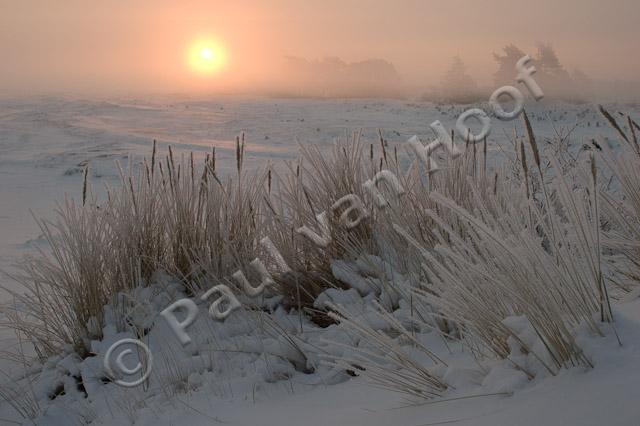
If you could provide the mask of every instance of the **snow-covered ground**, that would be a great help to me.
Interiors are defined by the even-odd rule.
[[[98,424],[207,424],[260,425],[392,425],[466,424],[471,425],[537,425],[541,424],[618,425],[640,424],[640,410],[636,394],[640,381],[640,302],[630,301],[617,305],[617,330],[623,344],[621,348],[611,332],[604,338],[580,336],[596,368],[589,371],[574,368],[555,377],[542,377],[524,383],[514,371],[498,364],[483,376],[469,370],[474,364],[460,348],[453,348],[453,355],[433,336],[424,336],[456,365],[448,375],[460,386],[443,401],[408,407],[398,394],[370,387],[363,378],[335,377],[328,370],[309,375],[280,366],[276,359],[245,354],[216,358],[208,377],[187,374],[183,393],[163,394],[159,377],[151,397],[140,390],[85,384],[85,391],[105,403],[82,404],[67,392],[43,419],[43,424],[63,424],[77,414]],[[360,129],[365,139],[378,144],[378,128],[392,144],[402,145],[414,133],[431,139],[430,123],[439,119],[450,129],[465,107],[401,101],[217,98],[213,99],[157,98],[96,100],[55,98],[0,99],[0,268],[11,271],[11,263],[43,242],[30,211],[39,217],[52,218],[52,206],[66,195],[80,196],[83,167],[89,163],[93,188],[118,182],[114,159],[125,163],[131,154],[136,158],[149,154],[153,138],[164,151],[169,144],[186,153],[192,151],[202,158],[215,144],[219,169],[230,171],[235,165],[235,137],[244,131],[247,142],[246,166],[250,168],[297,158],[297,143],[309,143],[327,147],[332,139]],[[550,143],[551,138],[569,136],[576,147],[598,135],[610,138],[613,134],[593,106],[529,102],[526,107],[540,143]],[[99,355],[77,363],[72,357],[60,363],[53,359],[46,370],[52,377],[48,384],[71,380],[75,369],[99,371]],[[509,137],[523,132],[520,122],[500,122],[493,118],[489,149],[497,156],[510,151]],[[214,334],[234,342],[244,335],[242,345],[250,345],[251,338],[265,340],[245,324],[218,328]],[[7,329],[1,329],[0,350],[15,350],[17,341]],[[0,404],[0,422],[19,419],[6,403]],[[640,107],[618,104],[610,109],[638,117]],[[16,375],[17,365],[3,360],[0,367],[5,374]],[[163,342],[174,337],[157,329],[149,338]],[[16,289],[12,281],[0,275],[0,284]],[[96,346],[97,354],[106,351],[108,340]],[[155,294],[160,310],[167,295]],[[298,321],[282,313],[282,324]],[[151,351],[161,351],[159,342],[151,343]],[[161,371],[162,355],[158,355],[156,370]],[[319,332],[309,326],[311,334]]]

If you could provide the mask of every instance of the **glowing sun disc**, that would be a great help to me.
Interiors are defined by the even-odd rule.
[[[226,53],[223,47],[220,43],[210,40],[200,40],[195,42],[189,47],[188,54],[188,59],[189,67],[194,71],[203,74],[213,74],[223,69],[226,63]]]

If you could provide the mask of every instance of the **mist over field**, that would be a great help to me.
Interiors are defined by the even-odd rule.
[[[552,45],[565,72],[581,81],[576,90],[613,95],[637,96],[640,59],[634,54],[640,5],[634,0],[620,0],[610,3],[595,0],[539,1],[534,4],[525,1],[403,0],[398,2],[349,0],[345,1],[301,2],[290,0],[253,1],[238,3],[192,0],[182,4],[170,0],[90,3],[74,0],[63,2],[26,0],[19,2],[2,0],[0,19],[0,49],[4,58],[0,63],[0,92],[18,94],[76,93],[80,94],[209,93],[278,94],[320,96],[377,96],[416,97],[440,87],[455,57],[462,59],[472,80],[484,91],[492,92],[498,65],[493,56],[512,44],[533,57],[537,55],[541,43]],[[214,38],[226,52],[227,64],[214,75],[199,75],[187,66],[186,56],[189,45],[201,37]]]

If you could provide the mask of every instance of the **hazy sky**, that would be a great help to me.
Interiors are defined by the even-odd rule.
[[[492,54],[512,42],[533,55],[537,41],[552,42],[561,60],[570,71],[577,67],[596,78],[637,80],[640,73],[640,55],[637,49],[640,33],[640,0],[394,0],[257,0],[253,1],[85,0],[0,0],[0,92],[89,92],[112,93],[153,91],[166,92],[244,87],[271,79],[286,80],[277,70],[276,64],[285,54],[312,59],[335,55],[349,62],[380,57],[391,61],[407,81],[428,85],[441,77],[454,55],[459,55],[467,63],[473,76],[483,84],[490,84],[495,65]],[[189,47],[202,36],[214,39],[226,52],[226,65],[218,72],[206,76],[193,71],[186,58]]]

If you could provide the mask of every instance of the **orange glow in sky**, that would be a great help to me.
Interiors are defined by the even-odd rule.
[[[177,92],[196,93],[215,92],[234,93],[306,91],[308,79],[302,70],[293,75],[290,57],[308,60],[310,73],[323,74],[324,58],[339,58],[348,64],[379,58],[392,64],[409,92],[417,96],[440,83],[455,56],[461,57],[476,83],[493,89],[497,64],[493,55],[511,43],[529,54],[535,56],[538,42],[551,42],[567,72],[581,70],[591,79],[613,81],[640,81],[640,55],[634,54],[639,34],[640,0],[615,0],[615,7],[599,0],[537,0],[533,9],[527,0],[444,1],[440,0],[334,0],[312,1],[288,0],[152,0],[88,2],[84,0],[26,0],[0,1],[0,93],[157,93]]]
[[[227,63],[227,55],[224,46],[219,42],[213,39],[207,38],[194,41],[188,48],[187,60],[190,70],[205,75],[213,75],[223,70]]]

